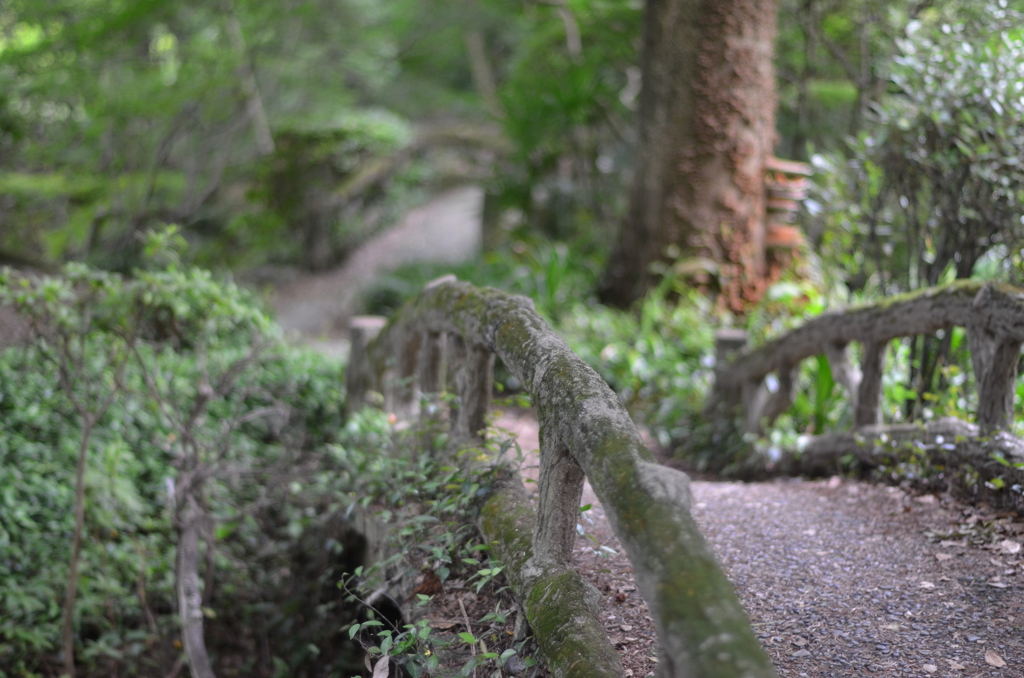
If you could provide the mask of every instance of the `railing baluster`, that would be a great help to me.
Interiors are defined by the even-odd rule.
[[[1016,340],[998,336],[987,329],[978,325],[968,325],[967,330],[978,393],[977,422],[983,435],[987,435],[996,429],[1008,426],[1013,420],[1013,409],[1018,361],[1022,342]]]
[[[772,422],[789,409],[794,401],[799,371],[798,366],[789,365],[781,367],[776,374],[778,381],[778,389],[770,395],[764,406],[761,416]]]
[[[851,401],[852,409],[856,412],[859,392],[859,386],[862,379],[862,374],[852,363],[849,356],[848,343],[825,342],[824,351],[829,363],[834,381],[843,387]]]
[[[380,388],[377,376],[367,353],[368,344],[380,333],[387,321],[385,318],[376,316],[356,316],[351,318],[349,323],[350,341],[349,363],[346,372],[346,413],[350,414],[367,405],[367,397],[370,392]]]
[[[711,419],[730,419],[740,413],[747,422],[751,418],[747,411],[743,384],[731,384],[726,388],[723,378],[733,358],[746,348],[748,340],[747,331],[727,328],[718,330],[715,335],[715,372],[716,376],[714,389],[706,407]]]
[[[413,418],[417,412],[416,381],[418,374],[418,368],[417,364],[422,343],[422,333],[410,333],[401,343],[398,355],[393,357],[394,362],[389,368],[385,382],[385,409],[396,414],[398,418],[404,420]]]
[[[440,409],[440,393],[444,390],[443,377],[445,373],[445,334],[438,332],[423,332],[422,337],[422,344],[419,352],[418,371],[418,380],[420,395],[422,400],[420,413],[421,419],[427,420],[433,419]]]
[[[458,397],[458,404],[454,407],[452,433],[453,438],[461,443],[482,439],[486,423],[486,416],[493,384],[494,354],[481,345],[469,345],[459,336],[450,336],[447,341],[455,390]]]
[[[567,447],[557,434],[555,427],[548,421],[542,421],[540,429],[540,471],[538,484],[539,498],[536,529],[534,539],[534,558],[541,567],[567,565],[577,536],[576,527],[585,476],[583,469],[570,453]]]
[[[861,377],[854,409],[854,427],[877,425],[881,423],[881,406],[882,382],[886,352],[889,341],[873,341],[862,344]]]

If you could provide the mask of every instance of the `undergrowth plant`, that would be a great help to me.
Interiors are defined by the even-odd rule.
[[[383,677],[392,665],[412,676],[453,675],[510,675],[504,670],[513,661],[518,672],[537,663],[526,646],[529,639],[513,638],[507,615],[516,605],[502,578],[503,566],[489,557],[490,546],[480,541],[473,520],[495,477],[506,472],[507,453],[514,444],[493,434],[483,450],[472,446],[452,454],[446,434],[426,437],[434,441],[434,449],[419,449],[414,457],[400,451],[412,440],[424,440],[423,432],[414,428],[392,436],[390,444],[398,454],[384,454],[373,462],[394,469],[384,474],[397,480],[362,498],[361,503],[389,526],[393,556],[370,567],[358,567],[337,583],[351,601],[364,607],[367,616],[348,627],[348,637],[359,642],[366,651],[366,666]],[[395,619],[391,600],[384,592],[390,582],[420,580],[407,599],[414,604]],[[470,617],[462,600],[467,590],[494,600],[494,610],[477,619]],[[437,629],[430,618],[441,604],[459,620]],[[385,416],[380,411],[366,410],[357,416],[376,418]]]
[[[359,620],[360,608],[338,590],[337,582],[363,567],[362,597],[398,572],[419,571],[426,562],[447,582],[458,580],[470,589],[491,590],[502,566],[487,561],[469,521],[492,472],[414,448],[424,439],[445,443],[444,435],[399,434],[385,413],[369,411],[344,419],[343,364],[286,344],[253,297],[230,282],[179,263],[173,230],[152,239],[150,267],[125,277],[73,266],[63,276],[28,280],[6,272],[0,279],[0,298],[32,317],[35,333],[26,344],[0,350],[0,660],[0,676],[51,676],[70,659],[78,676],[158,674],[182,662],[187,643],[179,618],[184,573],[180,550],[190,524],[194,532],[191,588],[211,671],[255,676],[316,675],[347,677],[359,672],[364,651],[340,630]],[[368,575],[381,552],[368,546],[365,528],[377,523],[400,558]],[[64,608],[70,609],[72,653],[61,655]],[[71,566],[75,532],[81,534],[77,573]]]

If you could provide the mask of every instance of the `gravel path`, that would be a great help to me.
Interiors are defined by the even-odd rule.
[[[813,676],[1024,676],[1024,608],[1021,596],[1021,523],[929,495],[913,496],[896,489],[834,479],[816,482],[790,481],[757,484],[695,483],[694,515],[738,590],[758,633],[782,675]]]
[[[946,497],[915,496],[895,487],[883,487],[837,478],[819,481],[785,480],[765,483],[693,482],[693,515],[718,555],[780,676],[823,678],[855,676],[1024,677],[1024,551],[1020,550],[1024,525],[1020,519],[962,505]],[[632,581],[629,563],[605,520],[603,510],[591,495],[582,502],[594,504],[580,522],[586,534],[578,539],[573,563],[604,594],[603,618],[631,676],[639,678],[655,671],[656,641],[650,619]],[[497,425],[518,435],[525,451],[537,444],[528,415],[505,414]]]

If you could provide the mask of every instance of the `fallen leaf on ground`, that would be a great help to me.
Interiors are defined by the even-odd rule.
[[[949,665],[950,669],[955,670],[963,670],[966,668],[965,665],[961,664],[956,661],[951,659],[946,660]]]
[[[1022,549],[1022,545],[1019,543],[1009,539],[999,542],[998,547],[1000,552],[1009,555],[1014,555],[1020,553]]]
[[[894,631],[899,630],[899,625],[897,624],[886,624],[888,625],[883,625],[882,628],[886,630],[890,630]]]
[[[923,589],[933,589],[935,588],[935,584],[931,582],[927,581],[922,581],[919,583],[919,587]]]
[[[952,554],[944,553],[936,553],[935,558],[940,561],[947,561],[953,558]]]
[[[915,500],[920,503],[925,504],[933,504],[937,502],[937,498],[933,495],[923,495],[916,498]]]
[[[921,667],[925,672],[930,674],[935,673],[938,669],[937,665],[930,664],[926,664]]]
[[[416,586],[410,594],[407,600],[411,600],[418,594],[433,596],[444,592],[444,588],[443,583],[437,574],[432,569],[428,569],[423,572],[423,579],[421,583]]]
[[[828,487],[832,489],[838,488],[842,483],[842,478],[839,476],[832,476],[828,482]]]
[[[985,659],[986,663],[994,667],[1000,668],[1006,666],[1006,662],[995,652],[991,650],[987,650],[985,654]]]
[[[939,544],[940,547],[948,548],[953,547],[957,547],[964,546],[963,541],[946,540],[942,540]]]

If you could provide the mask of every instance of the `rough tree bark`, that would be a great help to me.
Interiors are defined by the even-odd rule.
[[[603,279],[601,295],[604,302],[624,306],[641,297],[652,282],[651,263],[686,257],[711,259],[717,266],[720,287],[730,308],[760,297],[766,285],[764,164],[774,147],[776,97],[773,60],[777,12],[776,0],[647,0],[641,61],[643,88],[640,99],[639,146],[630,203],[617,246]]]

